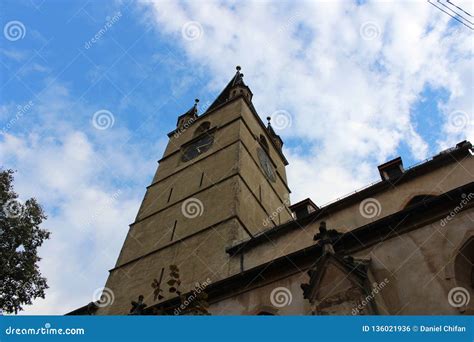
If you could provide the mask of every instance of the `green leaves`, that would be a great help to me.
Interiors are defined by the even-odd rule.
[[[155,278],[152,283],[151,285],[154,290],[153,292],[154,296],[154,297],[155,302],[157,299],[160,300],[164,298],[165,297],[161,294],[163,291],[160,286],[160,285],[159,281]]]
[[[169,273],[170,279],[165,283],[169,286],[168,293],[176,293],[177,295],[181,295],[181,292],[179,291],[179,287],[181,283],[178,265],[169,265]],[[153,295],[154,293],[154,300],[160,300],[164,298],[163,294],[162,296],[163,291],[161,288],[161,283],[155,278],[151,285],[154,290]]]
[[[166,283],[170,286],[169,291],[171,293],[175,293],[179,295],[182,293],[179,291],[179,287],[181,283],[180,278],[179,269],[177,265],[170,265],[169,268],[170,272],[169,274],[171,279]]]
[[[50,232],[40,228],[40,224],[47,218],[41,206],[34,198],[29,199],[24,203],[18,199],[18,195],[13,191],[13,170],[0,170],[0,281],[0,307],[7,313],[16,313],[22,310],[22,306],[31,304],[34,298],[45,298],[44,290],[48,288],[46,279],[42,277],[37,264],[40,260],[36,250],[50,237]]]
[[[180,276],[180,271],[178,265],[169,265],[169,278],[167,282],[169,293],[177,295],[179,298],[180,305],[174,310],[174,314],[183,315],[210,315],[207,309],[209,308],[208,295],[202,290],[206,287],[198,282],[195,284],[195,288],[190,292],[183,294],[180,290],[181,281]],[[162,291],[160,282],[156,279],[154,279],[152,285],[154,289],[155,299],[163,299],[161,293]],[[156,311],[162,313],[162,310]]]
[[[171,279],[166,283],[171,286],[177,285],[177,286],[181,285],[181,281],[178,279],[179,280],[173,279]]]

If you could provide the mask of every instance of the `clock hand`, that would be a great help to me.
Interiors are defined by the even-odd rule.
[[[199,151],[197,152],[201,152],[201,151],[200,149],[208,145],[210,145],[210,142],[207,142],[207,143],[197,146],[196,145],[196,149]]]

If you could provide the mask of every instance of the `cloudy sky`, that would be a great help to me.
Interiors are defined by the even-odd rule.
[[[43,258],[40,267],[50,286],[44,300],[38,300],[23,312],[27,314],[62,314],[90,302],[95,290],[104,286],[109,269],[114,265],[129,225],[133,222],[141,200],[167,143],[166,133],[174,128],[176,117],[188,109],[197,97],[207,107],[234,74],[236,65],[241,65],[247,83],[252,89],[256,108],[262,118],[271,115],[285,143],[292,203],[308,197],[321,205],[377,180],[377,165],[401,154],[406,168],[466,139],[474,140],[473,87],[473,31],[426,1],[310,1],[261,1],[171,2],[22,0],[9,0],[1,2],[0,74],[0,167],[17,169],[15,186],[22,199],[36,197],[45,208],[49,219],[43,224],[53,235],[39,251]],[[456,1],[472,14],[472,1]]]

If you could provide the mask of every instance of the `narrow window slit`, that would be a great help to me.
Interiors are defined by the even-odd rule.
[[[161,284],[163,278],[164,272],[164,268],[162,268],[160,274],[159,280],[159,284]]]
[[[199,187],[201,187],[203,183],[204,173],[205,172],[202,172],[200,182]]]
[[[174,237],[177,224],[177,220],[175,220],[174,225],[173,227],[170,241],[173,241]]]

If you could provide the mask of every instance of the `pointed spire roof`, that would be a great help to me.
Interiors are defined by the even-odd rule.
[[[197,105],[199,101],[199,99],[195,99],[195,103],[194,104],[188,111],[181,115],[177,118],[177,123],[178,125],[181,119],[182,118],[188,116],[193,117],[197,117],[198,115],[198,110]]]
[[[180,116],[189,115],[197,115],[198,113],[197,105],[199,101],[199,99],[195,99],[195,102],[191,108],[185,113]]]
[[[240,86],[245,87],[251,92],[249,88],[245,83],[243,79],[244,75],[244,74],[240,72],[241,68],[242,67],[238,66],[236,68],[236,73],[227,85],[222,91],[219,95],[209,107],[206,111],[206,112],[210,111],[215,108],[224,103],[231,97],[231,90],[236,86]]]
[[[274,130],[272,126],[271,125],[271,117],[269,116],[267,116],[267,129],[272,136],[277,136],[277,135]]]
[[[271,118],[269,115],[267,118],[267,130],[274,141],[280,150],[283,146],[283,142],[279,135],[277,134],[276,133],[271,125]]]

